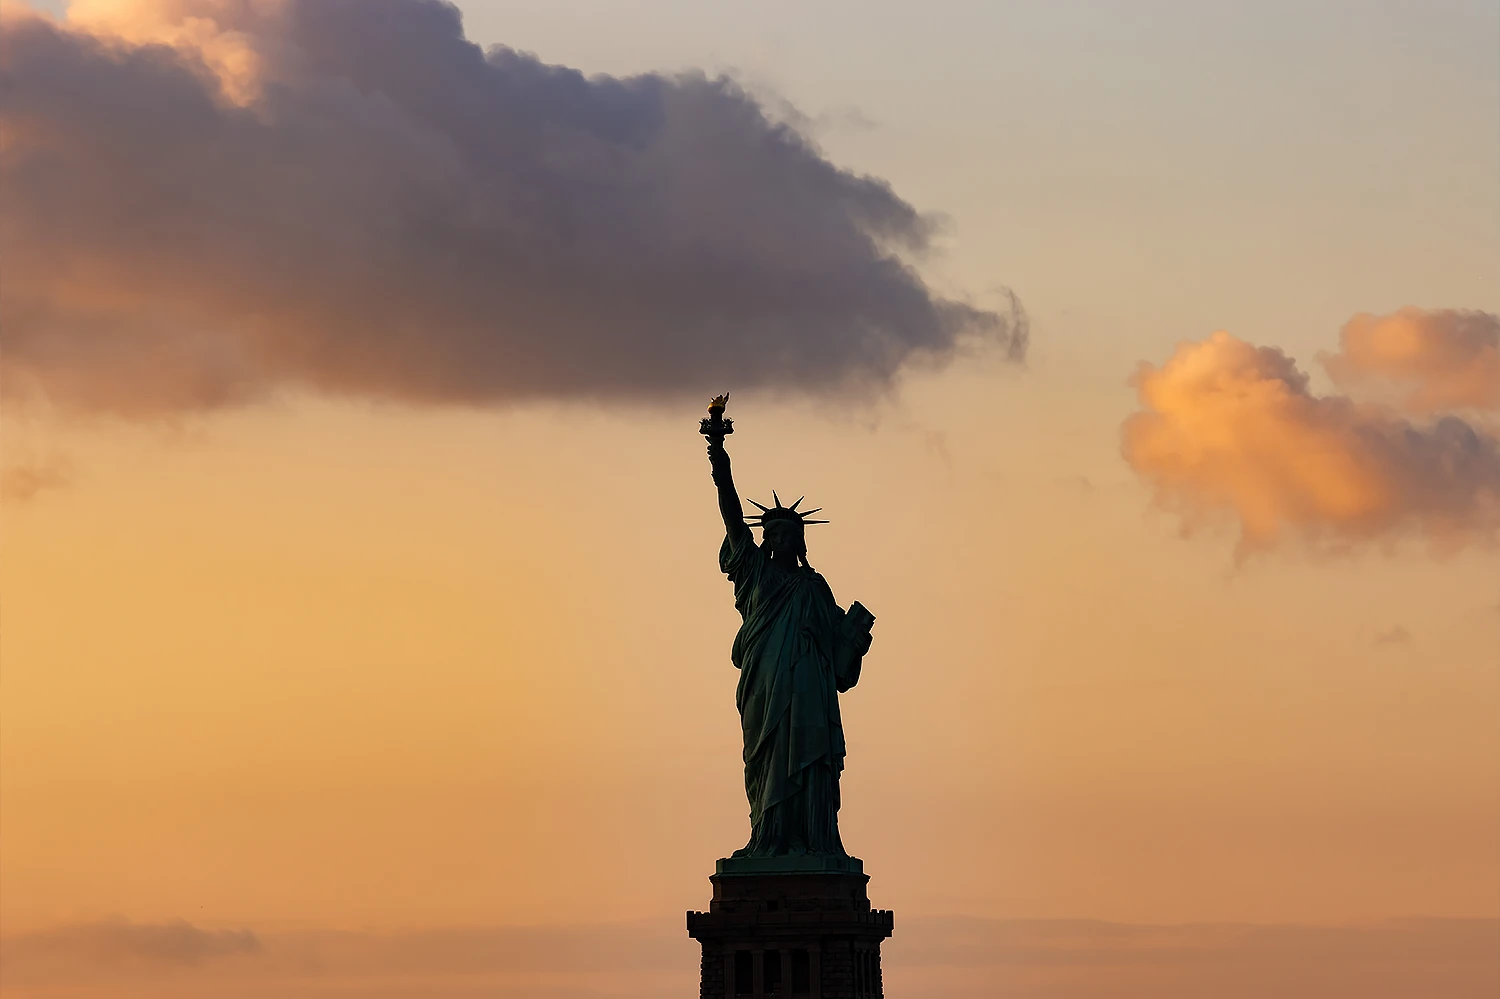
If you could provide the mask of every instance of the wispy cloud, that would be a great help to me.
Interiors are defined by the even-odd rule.
[[[257,935],[247,930],[209,931],[183,921],[156,924],[106,921],[74,924],[3,938],[4,959],[0,972],[9,985],[36,984],[128,974],[144,974],[201,965],[216,958],[257,953],[261,945]]]
[[[1184,999],[1214,995],[1215,999],[1323,999],[1358,996],[1362,999],[1393,999],[1410,996],[1481,997],[1500,989],[1500,922],[1489,920],[1405,920],[1350,926],[1195,924],[1150,926],[1081,921],[933,919],[911,921],[904,940],[891,951],[908,955],[912,967],[896,970],[897,979],[926,985],[923,993],[956,996],[1068,997],[1075,999]]]
[[[17,502],[24,502],[33,499],[39,492],[65,487],[72,483],[73,471],[71,462],[62,456],[54,455],[41,459],[11,462],[0,469],[0,499]]]
[[[1410,632],[1404,627],[1400,625],[1395,625],[1390,628],[1377,634],[1374,639],[1375,645],[1403,645],[1408,644],[1413,640]]]

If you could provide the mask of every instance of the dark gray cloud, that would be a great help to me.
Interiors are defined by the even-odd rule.
[[[883,389],[905,364],[944,361],[968,343],[986,343],[1021,358],[1027,329],[1018,305],[992,312],[934,293],[911,267],[931,241],[933,224],[879,180],[834,167],[804,133],[729,80],[696,75],[589,76],[501,46],[485,51],[465,39],[457,8],[432,0],[144,0],[109,17],[60,24],[13,10],[0,37],[0,124],[10,140],[0,168],[7,217],[0,243],[7,274],[1,293],[11,394],[33,385],[65,409],[147,416],[247,403],[287,387],[421,403],[495,403],[535,397],[647,398],[733,386],[860,392]]]

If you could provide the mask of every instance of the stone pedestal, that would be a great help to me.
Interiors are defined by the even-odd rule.
[[[776,996],[815,999],[883,999],[879,944],[893,932],[892,912],[872,909],[866,893],[868,877],[854,858],[777,858],[773,860],[720,860],[711,881],[714,891],[708,912],[687,912],[687,933],[702,945],[700,999],[758,998]]]

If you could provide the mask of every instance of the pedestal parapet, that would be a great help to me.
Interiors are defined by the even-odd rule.
[[[773,996],[805,999],[883,999],[879,944],[893,932],[893,913],[872,908],[865,891],[869,878],[854,858],[777,858],[773,860],[720,860],[711,881],[714,891],[708,912],[687,912],[687,933],[702,945],[700,999],[761,999]]]

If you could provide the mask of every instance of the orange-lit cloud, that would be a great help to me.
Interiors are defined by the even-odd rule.
[[[1239,522],[1242,552],[1294,537],[1320,544],[1347,545],[1413,533],[1442,546],[1493,539],[1500,526],[1500,441],[1454,415],[1419,424],[1388,407],[1360,403],[1348,397],[1315,395],[1292,359],[1274,348],[1256,347],[1221,331],[1201,342],[1184,343],[1162,367],[1143,365],[1133,379],[1142,409],[1128,418],[1123,426],[1123,453],[1136,472],[1154,487],[1159,502],[1182,513],[1187,529],[1226,514]]]
[[[1500,409],[1500,317],[1482,311],[1426,310],[1410,307],[1382,316],[1360,314],[1351,319],[1340,333],[1340,351],[1320,358],[1333,381],[1347,391],[1392,389],[1399,393],[1400,405],[1414,415],[1465,409]]]
[[[693,75],[590,76],[499,46],[486,51],[465,39],[457,8],[430,0],[93,0],[61,24],[11,7],[0,40],[0,127],[7,136],[0,177],[8,215],[3,234],[9,377],[36,385],[62,408],[145,416],[247,403],[288,388],[417,402],[492,403],[532,397],[650,397],[728,383],[820,391],[884,386],[912,358],[944,359],[965,341],[990,342],[1019,357],[1025,346],[1024,316],[988,311],[933,293],[906,260],[927,250],[934,225],[883,182],[835,167],[799,132],[730,80]]]

